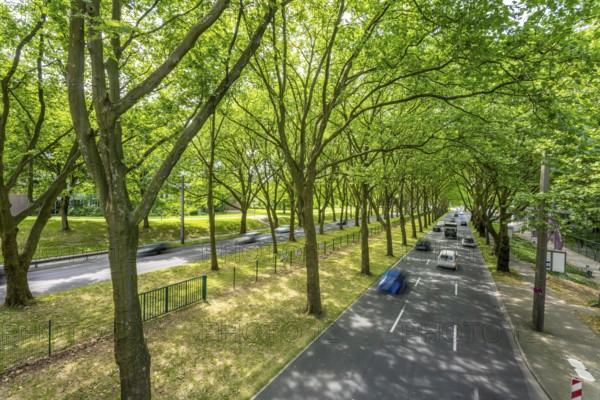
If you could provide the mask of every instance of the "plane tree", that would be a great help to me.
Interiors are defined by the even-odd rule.
[[[56,200],[65,187],[68,178],[77,165],[79,152],[73,138],[68,116],[64,112],[66,97],[61,85],[61,79],[64,72],[55,57],[60,57],[61,52],[51,50],[56,37],[48,27],[58,28],[54,23],[49,21],[45,8],[26,3],[12,9],[8,5],[0,4],[0,12],[4,17],[0,35],[2,53],[8,56],[0,61],[1,110],[0,115],[0,223],[1,247],[7,284],[5,306],[21,306],[29,304],[33,298],[27,279],[27,273],[41,236],[54,208]],[[20,211],[11,210],[10,194],[27,193],[28,205]],[[29,215],[35,215],[33,224],[28,233],[18,228]],[[50,175],[54,175],[54,179],[46,179]]]
[[[227,0],[219,0],[210,4],[196,4],[186,9],[182,1],[169,8],[158,2],[140,4],[130,7],[117,0],[111,1],[71,1],[67,71],[69,87],[69,108],[79,147],[96,188],[109,230],[109,257],[114,303],[115,358],[119,367],[122,399],[151,398],[150,371],[150,355],[144,338],[137,285],[136,254],[138,243],[138,225],[150,211],[163,184],[194,137],[214,112],[217,106],[241,74],[249,59],[259,47],[262,37],[278,6],[275,1],[260,2],[257,7],[243,2],[232,8]],[[120,124],[134,107],[144,107],[144,103],[152,100],[165,84],[178,82],[181,90],[176,94],[190,99],[190,122],[177,134],[167,155],[150,180],[144,195],[137,204],[133,204],[128,186],[128,156],[132,155],[124,142],[124,135],[131,133]],[[187,88],[186,84],[193,75],[204,78],[205,91],[194,92],[195,87]],[[229,30],[236,20],[248,22],[240,29]],[[92,113],[87,112],[87,93],[91,93]],[[138,65],[147,66],[144,71],[139,71]]]

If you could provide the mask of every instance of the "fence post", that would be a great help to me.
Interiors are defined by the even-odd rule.
[[[165,289],[165,313],[168,313],[169,311],[169,306],[168,302],[169,294],[169,286],[166,286]]]
[[[293,252],[291,249],[289,252],[289,267],[292,268],[292,264]]]
[[[48,355],[49,357],[52,353],[52,344],[51,346],[52,340],[52,321],[50,320],[48,320]]]
[[[233,288],[235,291],[236,275],[236,268],[234,265],[233,270]]]
[[[257,282],[258,278],[258,273],[259,263],[257,259],[256,261],[256,271],[255,282]]]
[[[202,278],[202,298],[205,302],[206,301],[207,295],[207,275],[203,275]]]

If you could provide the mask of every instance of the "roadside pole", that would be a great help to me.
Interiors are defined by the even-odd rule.
[[[184,245],[185,239],[185,227],[184,223],[185,203],[185,196],[184,192],[185,186],[185,177],[182,173],[181,178],[181,184],[180,207],[180,243]]]
[[[543,199],[539,207],[538,224],[538,235],[536,257],[536,267],[534,285],[532,320],[534,331],[542,332],[544,327],[545,298],[546,284],[546,269],[547,247],[547,223],[548,217],[546,207],[546,201]],[[542,163],[540,175],[540,192],[543,194],[547,192],[549,188],[549,171],[546,165]]]

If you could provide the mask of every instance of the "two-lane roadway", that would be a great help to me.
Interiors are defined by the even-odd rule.
[[[28,275],[28,281],[31,292],[35,296],[59,292],[69,289],[110,280],[110,274],[108,256],[105,254],[92,256],[88,259],[78,259],[74,261],[62,261],[51,264],[45,264],[44,268],[30,268]],[[138,274],[174,267],[201,260],[209,259],[210,255],[209,243],[186,246],[170,249],[162,254],[137,258],[137,268]],[[244,244],[237,244],[235,239],[218,240],[217,245],[217,255],[221,256],[260,246],[264,246],[272,243],[270,232],[259,235],[254,243]],[[6,283],[3,278],[0,282],[0,301],[4,300],[6,293]],[[290,233],[278,233],[277,237],[278,243],[286,243]],[[331,231],[340,228],[337,223],[324,224],[324,231]],[[303,229],[296,229],[295,237],[300,238],[304,236]],[[352,222],[348,220],[349,226],[353,226]]]

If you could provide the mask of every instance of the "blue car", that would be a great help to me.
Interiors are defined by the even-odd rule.
[[[380,279],[377,286],[379,291],[386,293],[397,294],[406,288],[408,275],[404,270],[392,268],[383,274]]]

